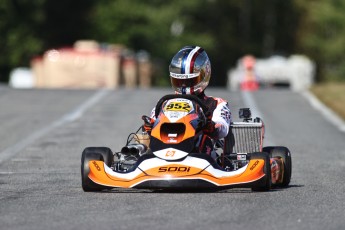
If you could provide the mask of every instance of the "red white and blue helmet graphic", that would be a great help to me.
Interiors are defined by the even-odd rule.
[[[198,46],[187,46],[179,50],[177,54],[173,58],[169,66],[170,76],[172,86],[176,93],[181,94],[198,94],[205,90],[209,83],[210,78],[211,74],[211,66],[210,61],[207,54],[204,49]]]

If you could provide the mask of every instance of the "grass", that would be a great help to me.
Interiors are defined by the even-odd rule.
[[[314,85],[311,89],[312,93],[321,101],[341,117],[345,120],[345,83],[322,83],[324,84],[320,84]]]

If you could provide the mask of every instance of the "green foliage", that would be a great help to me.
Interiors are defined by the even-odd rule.
[[[320,0],[316,0],[314,1],[305,1],[299,5],[306,13],[304,21],[301,24],[300,31],[300,45],[302,50],[316,61],[318,65],[320,74],[319,75],[319,80],[330,80],[328,81],[338,80],[345,81],[345,55],[344,57],[345,49],[345,2],[341,0],[324,1]]]
[[[0,31],[1,35],[0,40],[0,51],[1,55],[0,60],[0,80],[7,80],[9,71],[16,66],[28,65],[28,61],[33,55],[41,50],[41,41],[38,35],[38,30],[40,23],[42,20],[42,13],[38,10],[43,1],[37,1],[23,0],[19,2],[11,0],[4,0],[0,2]]]
[[[179,14],[184,7],[189,7],[199,1],[159,1],[121,0],[111,1],[103,0],[98,3],[92,16],[93,25],[92,38],[110,43],[118,43],[123,44],[136,50],[145,49],[149,49],[150,53],[154,56],[166,59],[171,57],[176,51],[187,43],[192,44],[210,44],[211,35],[205,34],[199,34],[187,30],[186,25],[188,18]],[[180,23],[184,28],[180,35],[174,35],[171,32],[172,23]]]
[[[29,66],[31,58],[36,55],[40,55],[48,49],[72,45],[78,39],[94,39],[100,42],[112,44],[114,43],[123,44],[135,51],[144,50],[148,51],[156,65],[156,83],[162,85],[168,85],[167,68],[169,61],[176,51],[186,45],[198,45],[205,48],[210,57],[212,64],[212,75],[211,84],[225,86],[227,70],[235,65],[237,60],[244,55],[250,53],[262,58],[274,54],[289,55],[293,53],[305,53],[318,63],[320,79],[344,79],[345,73],[344,41],[345,31],[345,2],[341,0],[294,0],[290,1],[270,0],[243,0],[239,1],[217,0],[145,0],[58,0],[1,0],[0,5],[0,76],[0,81],[7,81],[9,71],[13,68],[20,66]]]

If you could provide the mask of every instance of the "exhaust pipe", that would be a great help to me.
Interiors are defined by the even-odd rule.
[[[137,156],[135,157],[141,156],[145,154],[147,150],[147,146],[142,144],[131,144],[126,146],[121,149],[121,153],[126,156]]]

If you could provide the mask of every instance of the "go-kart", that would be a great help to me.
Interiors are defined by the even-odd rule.
[[[260,118],[252,119],[250,109],[246,108],[240,109],[240,117],[244,121],[231,123],[229,134],[224,138],[215,141],[213,151],[216,151],[216,158],[204,153],[199,153],[195,151],[196,142],[199,136],[203,134],[203,127],[207,124],[210,114],[206,105],[198,97],[191,95],[173,95],[163,96],[158,102],[155,108],[155,120],[150,135],[143,131],[142,127],[128,136],[125,146],[119,151],[114,153],[108,147],[88,147],[84,149],[81,159],[81,169],[82,187],[85,192],[116,188],[130,188],[158,190],[163,189],[207,189],[250,188],[254,191],[266,191],[275,186],[287,187],[290,182],[292,168],[291,155],[288,148],[280,146],[263,147],[264,131],[264,124]],[[144,117],[147,123],[148,117]]]

